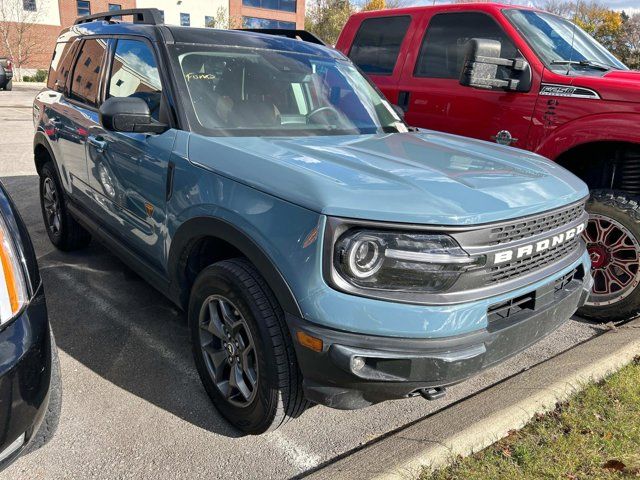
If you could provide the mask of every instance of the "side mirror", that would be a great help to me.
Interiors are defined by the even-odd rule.
[[[122,132],[137,133],[162,133],[168,129],[167,125],[154,121],[151,115],[148,105],[144,100],[134,97],[111,97],[102,104],[99,110],[100,122],[106,130]]]
[[[529,64],[523,58],[509,59],[501,58],[501,43],[495,40],[475,38],[468,41],[464,63],[459,81],[460,85],[486,89],[500,89],[510,91],[528,92],[531,87],[531,70]]]

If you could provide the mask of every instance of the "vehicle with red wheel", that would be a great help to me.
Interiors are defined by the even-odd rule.
[[[587,304],[579,312],[586,317],[602,320],[618,320],[636,315],[640,310],[640,73],[630,70],[586,33],[568,20],[536,9],[488,3],[475,3],[364,12],[353,15],[345,25],[336,46],[364,71],[391,101],[403,108],[407,124],[477,138],[532,151],[554,160],[583,179],[592,190],[588,207],[590,222],[584,234],[592,260],[594,287]]]

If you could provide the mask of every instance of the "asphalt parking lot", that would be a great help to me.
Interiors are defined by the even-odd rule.
[[[44,230],[38,200],[38,179],[33,164],[31,146],[33,131],[30,103],[37,90],[17,83],[13,92],[0,92],[0,175],[29,228],[38,256],[46,291],[50,320],[59,346],[63,383],[63,409],[57,436],[44,448],[19,460],[2,474],[5,479],[112,478],[288,478],[301,474],[404,425],[411,423],[589,338],[605,328],[576,318],[540,343],[502,365],[453,388],[445,398],[431,403],[419,398],[389,402],[358,411],[346,412],[315,406],[277,432],[261,436],[243,437],[225,422],[210,403],[193,367],[185,316],[96,241],[82,252],[62,253],[51,247]]]

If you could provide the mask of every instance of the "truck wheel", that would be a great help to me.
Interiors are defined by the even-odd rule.
[[[198,276],[191,291],[188,314],[195,363],[202,382],[210,398],[225,418],[244,433],[257,434],[276,429],[290,419],[299,416],[307,406],[302,389],[302,377],[282,310],[268,286],[251,263],[243,259],[231,259],[206,267]]]
[[[40,199],[43,218],[48,236],[54,246],[63,251],[71,251],[87,246],[91,239],[91,235],[72,217],[67,208],[54,165],[49,161],[42,168],[40,176]]]
[[[591,217],[583,235],[591,258],[594,286],[591,294],[585,306],[578,310],[578,314],[591,319],[602,321],[613,321],[631,318],[640,312],[640,205],[637,199],[623,192],[614,190],[594,190],[586,207]]]
[[[4,89],[6,91],[11,91],[12,89],[12,80],[10,80],[5,84]]]

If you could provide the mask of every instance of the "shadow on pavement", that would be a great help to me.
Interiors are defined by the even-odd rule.
[[[50,319],[60,349],[108,381],[201,428],[230,437],[238,437],[242,434],[229,425],[212,405],[202,386],[193,363],[188,330],[184,314],[95,240],[83,251],[68,253],[57,251],[50,245],[43,225],[38,198],[38,176],[4,177],[2,181],[13,198],[27,225],[39,257],[39,264],[45,288]]]

